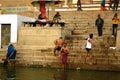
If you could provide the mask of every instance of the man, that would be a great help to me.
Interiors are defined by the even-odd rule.
[[[108,5],[109,3],[109,8],[108,8],[110,11],[110,8],[113,9],[113,6],[114,0],[109,0]]]
[[[39,21],[40,20],[45,19],[41,17],[43,16],[42,15],[41,12],[38,16]]]
[[[95,26],[97,27],[98,32],[98,36],[102,36],[102,32],[103,34],[102,30],[104,23],[104,21],[101,17],[99,13],[98,17],[95,22]]]
[[[61,49],[62,61],[62,66],[64,70],[66,70],[67,64],[67,59],[69,52],[69,50],[67,46],[67,43],[64,43],[62,48]]]
[[[61,36],[60,38],[55,40],[55,44],[54,53],[55,57],[57,55],[58,57],[58,64],[60,64],[61,60],[61,49],[63,45],[64,41]],[[57,50],[57,54],[56,53]]]
[[[77,10],[82,10],[81,7],[81,0],[78,0],[77,3]]]
[[[62,37],[60,37],[60,38],[55,40],[55,43],[54,54],[56,57],[56,51],[58,51],[58,56],[60,56],[60,52],[61,48],[63,45],[64,41]]]
[[[61,16],[59,12],[58,12],[54,15],[53,20],[55,22],[59,22],[61,20]]]
[[[119,0],[114,0],[114,5],[113,10],[117,11],[118,10]]]

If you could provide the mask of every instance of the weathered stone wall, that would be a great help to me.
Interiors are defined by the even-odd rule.
[[[119,26],[117,32],[116,45],[117,51],[120,52],[120,30]]]
[[[1,3],[0,5],[0,16],[1,14]]]
[[[38,26],[40,27],[20,27],[18,40],[18,44],[23,46],[24,45],[29,45],[29,47],[32,46],[39,46],[40,49],[40,47],[43,48],[53,48],[54,46],[54,40],[60,37],[60,36],[64,37],[66,33],[66,31],[62,30],[62,28],[60,26],[56,27],[48,27],[44,26],[46,27],[42,27]]]
[[[15,7],[26,6],[30,5],[32,1],[35,1],[33,0],[0,0],[0,2],[2,5],[2,7]]]
[[[54,46],[54,41],[60,37],[61,36],[63,37],[67,35],[70,35],[70,32],[67,30],[66,30],[59,26],[50,27],[46,26],[42,27],[39,26],[35,27],[25,27],[21,26],[19,30],[19,34],[18,43],[16,46],[18,50],[17,57],[17,64],[20,65],[18,64],[31,65],[50,65],[56,62],[57,62],[57,58],[53,55],[53,51],[55,44]]]
[[[58,62],[57,57],[54,56],[53,52],[54,46],[55,48],[54,41],[57,39],[61,36],[64,38],[66,35],[70,35],[71,33],[71,32],[64,28],[64,31],[62,27],[58,26],[50,27],[46,26],[42,27],[38,26],[36,27],[32,27],[28,26],[30,27],[21,26],[19,29],[18,38],[18,43],[14,44],[14,45],[17,50],[16,65],[19,66],[36,65],[51,65]],[[7,47],[0,50],[0,63],[3,57],[4,59],[7,52]]]

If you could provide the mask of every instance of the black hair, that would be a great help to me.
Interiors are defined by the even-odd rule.
[[[93,34],[89,34],[89,37],[92,38],[93,38]]]
[[[114,16],[115,18],[117,15],[117,13],[115,13]]]
[[[61,39],[64,37],[59,37]]]

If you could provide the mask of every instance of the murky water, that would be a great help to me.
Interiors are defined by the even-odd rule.
[[[74,70],[70,70],[64,71],[61,69],[53,69],[49,68],[51,69],[45,68],[30,68],[24,67],[8,68],[0,67],[0,80],[120,80],[120,72],[113,72],[107,71],[109,72],[103,71],[94,71],[78,70],[80,71]]]

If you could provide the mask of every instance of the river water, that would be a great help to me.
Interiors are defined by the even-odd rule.
[[[61,69],[49,68],[34,68],[22,67],[8,68],[4,67],[0,67],[0,80],[120,80],[120,72],[114,71],[98,71],[82,70],[67,70],[65,71]]]

